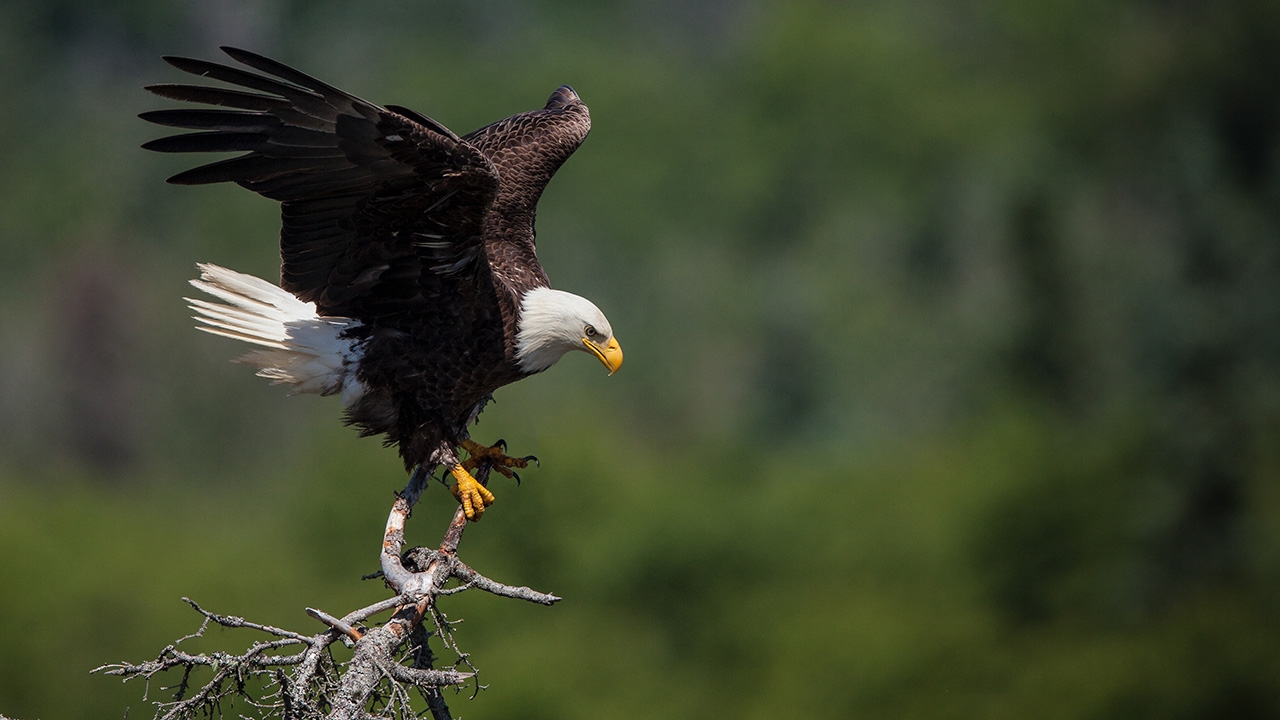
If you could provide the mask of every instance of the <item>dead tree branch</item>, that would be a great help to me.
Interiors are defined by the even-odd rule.
[[[561,598],[524,587],[512,587],[485,577],[457,559],[457,550],[467,523],[461,508],[455,513],[438,548],[414,548],[402,553],[405,523],[430,477],[430,470],[417,468],[403,491],[397,495],[388,518],[380,555],[381,575],[394,596],[339,617],[311,607],[305,611],[327,628],[311,636],[208,611],[186,597],[182,599],[204,618],[198,630],[165,647],[155,659],[138,664],[124,662],[102,666],[92,671],[129,680],[142,678],[147,686],[144,699],[162,679],[172,683],[155,687],[166,699],[154,700],[156,720],[182,720],[224,716],[312,720],[417,719],[428,713],[436,720],[452,718],[440,689],[473,682],[478,671],[455,641],[450,624],[435,606],[437,598],[473,589],[550,606]],[[226,652],[188,653],[178,646],[201,636],[211,624],[227,628],[249,630],[263,636],[238,655]],[[439,670],[428,642],[433,635],[456,658],[450,667]],[[352,657],[344,663],[335,660],[331,647],[337,642],[353,649]],[[367,629],[362,623],[383,612],[393,612],[386,622]],[[473,475],[486,484],[491,465],[484,460]],[[410,692],[415,690],[424,698],[426,709],[420,712],[413,708]],[[452,579],[459,584],[446,589]]]

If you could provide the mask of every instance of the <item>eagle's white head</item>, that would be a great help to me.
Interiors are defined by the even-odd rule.
[[[623,353],[604,314],[589,300],[573,294],[544,287],[527,291],[521,301],[516,354],[520,368],[526,372],[533,373],[547,369],[570,350],[589,352],[602,362],[611,375],[619,369],[623,361]]]

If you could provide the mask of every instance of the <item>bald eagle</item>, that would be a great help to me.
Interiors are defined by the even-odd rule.
[[[227,56],[256,72],[209,61],[177,57],[163,58],[177,69],[237,87],[158,83],[145,89],[166,99],[220,106],[216,109],[170,109],[142,113],[152,123],[198,131],[160,138],[142,146],[160,152],[245,152],[171,176],[168,182],[184,186],[231,181],[281,203],[281,285],[205,263],[193,285],[221,302],[187,299],[203,330],[261,346],[240,359],[258,368],[258,374],[301,393],[340,394],[347,422],[398,447],[407,469],[445,467],[456,481],[452,488],[469,519],[478,519],[494,496],[468,472],[479,457],[491,458],[505,475],[531,459],[506,457],[504,447],[486,447],[470,440],[467,429],[497,388],[547,369],[570,350],[590,352],[613,374],[622,364],[623,354],[605,315],[587,299],[552,288],[535,252],[535,205],[552,176],[582,142],[590,129],[589,111],[570,86],[560,86],[541,109],[515,115],[460,137],[429,117],[401,106],[372,104],[269,58],[224,46]]]

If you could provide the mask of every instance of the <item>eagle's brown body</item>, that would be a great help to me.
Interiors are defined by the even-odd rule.
[[[348,419],[366,434],[385,434],[388,442],[398,444],[406,466],[458,462],[454,453],[470,422],[495,389],[531,374],[516,355],[523,297],[549,283],[536,257],[533,226],[536,204],[549,179],[584,139],[591,125],[587,109],[567,85],[557,90],[543,109],[516,115],[460,138],[438,123],[405,108],[375,106],[274,61],[245,51],[223,48],[232,58],[265,74],[184,58],[165,58],[178,69],[235,85],[237,89],[170,84],[147,88],[162,97],[228,107],[147,112],[142,117],[155,123],[203,131],[154,140],[144,147],[165,152],[248,151],[245,155],[192,169],[169,179],[178,185],[231,181],[282,203],[282,288],[304,303],[314,303],[316,316],[352,320],[340,334],[350,345],[360,395],[347,407]]]

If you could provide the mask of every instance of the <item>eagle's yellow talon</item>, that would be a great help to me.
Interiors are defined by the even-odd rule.
[[[506,445],[501,439],[491,447],[482,445],[470,439],[464,439],[458,445],[469,454],[469,458],[450,469],[456,481],[451,490],[462,506],[467,518],[471,520],[479,520],[487,506],[495,500],[493,494],[470,474],[482,461],[489,461],[491,469],[508,478],[515,478],[519,483],[519,477],[511,468],[526,468],[530,460],[536,461],[535,457],[516,458],[505,455]]]
[[[451,487],[451,491],[461,504],[468,520],[478,521],[483,514],[486,506],[492,504],[495,497],[487,488],[482,485],[461,465],[455,465],[450,471],[455,479],[455,485]]]

